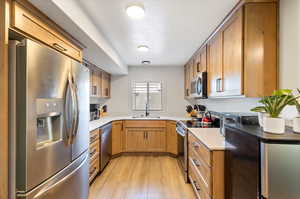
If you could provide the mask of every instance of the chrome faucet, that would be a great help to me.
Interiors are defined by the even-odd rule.
[[[145,114],[146,117],[149,116],[150,112],[149,114],[149,105],[150,104],[146,103]]]

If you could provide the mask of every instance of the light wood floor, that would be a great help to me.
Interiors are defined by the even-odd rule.
[[[185,183],[176,159],[165,156],[122,156],[111,161],[102,174],[95,179],[90,188],[90,194],[89,199],[196,199],[190,184]]]

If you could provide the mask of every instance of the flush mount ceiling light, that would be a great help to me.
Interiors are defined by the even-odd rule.
[[[149,47],[145,45],[141,45],[137,47],[139,51],[144,52],[148,52],[149,51]]]
[[[142,61],[141,63],[145,65],[150,65],[152,63],[149,61]]]
[[[131,5],[127,7],[126,10],[127,15],[132,18],[138,19],[144,17],[145,13],[145,9],[144,9],[143,5]]]

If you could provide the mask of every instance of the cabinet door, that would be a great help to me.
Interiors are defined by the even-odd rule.
[[[125,151],[128,152],[143,152],[147,151],[146,148],[146,133],[144,129],[134,128],[126,128],[125,133]]]
[[[147,130],[146,133],[147,151],[150,152],[165,152],[166,150],[166,134],[165,129],[157,128],[159,129],[155,129]]]
[[[112,123],[112,155],[114,155],[122,152],[122,138],[123,126],[123,122],[121,121],[117,121]]]
[[[102,96],[107,98],[110,97],[110,75],[108,73],[104,72],[103,71],[102,78]]]
[[[167,152],[171,153],[175,155],[179,154],[178,153],[177,139],[176,124],[175,122],[167,122],[167,135],[166,139],[167,147]]]
[[[96,97],[101,97],[101,72],[96,70],[90,70],[91,87],[91,96]]]
[[[200,62],[199,60],[198,72],[203,72],[207,71],[207,46],[204,46],[200,53],[199,58]]]
[[[242,37],[243,39],[242,33],[243,35],[242,28],[243,24],[242,15],[243,15],[242,10],[239,10],[229,23],[225,30],[223,32],[223,43],[224,47],[223,50],[223,76],[224,80],[223,91],[223,95],[227,96],[234,95],[242,95],[242,89],[243,55],[243,44]]]
[[[222,69],[223,65],[222,61],[223,57],[223,45],[222,34],[218,33],[215,37],[210,43],[209,48],[209,89],[210,87],[209,94],[211,96],[219,96],[223,90],[222,81],[223,76],[222,75]]]
[[[185,74],[185,96],[188,97],[189,97],[190,93],[190,77],[189,73],[190,74],[189,70],[189,66],[188,63],[185,67],[185,72],[184,70]]]

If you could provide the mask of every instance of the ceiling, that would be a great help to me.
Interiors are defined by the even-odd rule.
[[[141,65],[141,61],[146,60],[150,60],[152,65],[161,66],[176,66],[185,64],[191,56],[201,44],[211,33],[238,1],[239,0],[232,0],[221,1],[213,0],[126,0],[76,0],[90,18],[97,28],[102,33],[115,49],[125,64],[133,66]],[[126,15],[125,8],[132,3],[136,3],[143,4],[145,9],[145,17],[141,19],[131,19]],[[151,48],[149,52],[139,52],[136,47],[140,45],[147,45]]]

